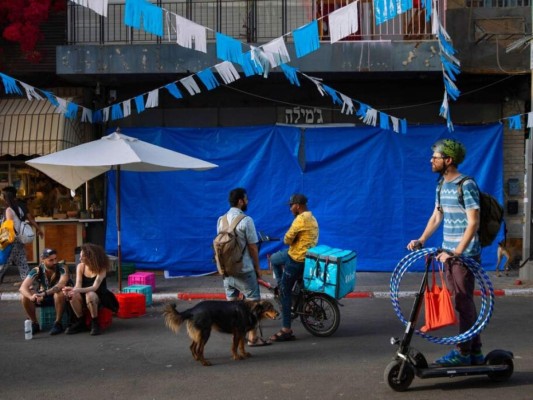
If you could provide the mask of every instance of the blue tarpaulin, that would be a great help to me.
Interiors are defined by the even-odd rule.
[[[217,128],[123,128],[124,134],[217,164],[218,168],[200,172],[192,171],[121,173],[122,260],[136,263],[137,268],[167,270],[170,276],[205,274],[216,270],[212,257],[211,243],[216,233],[216,220],[229,209],[228,192],[235,187],[245,187],[249,197],[248,214],[253,217],[257,229],[271,236],[282,238],[293,218],[286,203],[292,193],[301,192],[308,196],[310,209],[316,216],[320,229],[320,244],[357,251],[359,271],[391,271],[407,251],[405,247],[409,240],[419,238],[434,207],[435,189],[438,175],[430,171],[431,145],[440,138],[453,137],[464,143],[467,149],[467,158],[460,167],[461,172],[475,177],[482,190],[494,194],[503,204],[503,126],[499,124],[478,126],[457,126],[452,134],[444,126],[413,126],[403,135],[373,127],[320,127],[268,126]],[[115,186],[114,172],[108,172],[107,179],[106,251],[110,254],[116,254],[117,244],[115,214]],[[266,255],[284,247],[283,242],[270,242],[262,246],[260,255],[262,267],[267,268]],[[496,242],[482,252],[485,269],[494,269],[496,254]],[[440,229],[426,246],[438,247],[442,239]]]

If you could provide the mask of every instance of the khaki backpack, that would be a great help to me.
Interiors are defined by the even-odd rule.
[[[239,242],[235,230],[237,226],[247,215],[242,214],[235,217],[230,225],[228,225],[227,214],[222,217],[222,225],[220,230],[213,241],[213,246],[217,268],[219,273],[224,276],[232,276],[241,272],[243,267],[243,257],[246,246],[242,247]]]

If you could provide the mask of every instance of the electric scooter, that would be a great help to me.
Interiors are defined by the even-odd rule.
[[[406,329],[402,338],[391,338],[391,345],[397,345],[398,349],[393,359],[384,370],[384,379],[392,390],[399,392],[407,390],[416,376],[422,379],[431,378],[481,375],[487,375],[491,381],[502,382],[510,378],[514,370],[513,353],[505,350],[494,350],[487,354],[482,365],[456,366],[442,366],[438,364],[429,364],[423,354],[410,345],[414,333],[421,334],[416,329],[417,320],[422,307],[422,301],[426,287],[431,261],[442,251],[435,248],[415,251],[412,256],[405,257],[397,266],[403,273],[411,263],[422,256],[426,256],[424,276],[419,291],[415,294],[415,298],[409,319],[406,323]],[[391,277],[391,300],[393,296],[393,281]],[[489,290],[493,290],[490,284]],[[470,267],[469,263],[464,264]]]

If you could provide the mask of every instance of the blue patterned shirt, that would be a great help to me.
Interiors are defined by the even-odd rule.
[[[440,193],[440,203],[443,213],[443,249],[453,251],[460,242],[468,225],[468,221],[466,211],[472,209],[480,209],[479,191],[476,184],[473,180],[469,179],[463,182],[462,187],[464,206],[459,202],[458,195],[458,182],[466,176],[461,175],[449,183],[444,180]],[[469,257],[479,256],[481,249],[477,231],[463,254]],[[436,203],[438,206],[438,185],[436,191]]]

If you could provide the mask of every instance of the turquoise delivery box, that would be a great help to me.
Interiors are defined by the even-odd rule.
[[[308,290],[316,292],[321,292],[337,299],[342,298],[354,290],[356,279],[356,266],[357,254],[353,251],[334,248],[324,245],[319,245],[307,250],[305,261],[304,276],[304,287]]]

